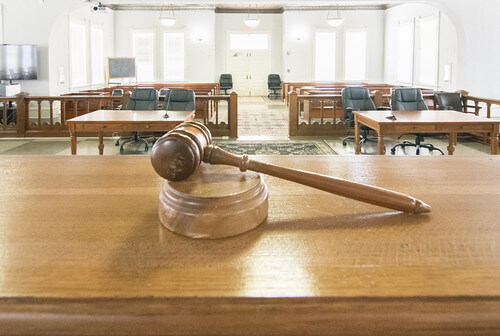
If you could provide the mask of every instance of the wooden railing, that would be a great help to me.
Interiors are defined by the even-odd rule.
[[[0,98],[0,102],[3,107],[0,112],[0,137],[59,137],[70,136],[66,120],[100,109],[111,109],[118,104],[124,106],[129,98],[127,93],[122,97],[95,94],[85,95],[41,96],[30,96],[24,92],[13,98]],[[197,106],[198,119],[208,126],[214,136],[227,136],[233,138],[237,138],[237,95],[234,91],[231,95],[207,95],[196,96]]]
[[[289,96],[289,136],[296,136],[333,135],[344,135],[349,131],[349,127],[344,124],[344,113],[342,105],[342,98],[340,93],[326,94],[308,94],[300,95],[292,91]],[[383,93],[379,91],[373,91],[372,98],[376,106],[389,106],[389,95]]]
[[[332,94],[311,94],[311,91],[306,94],[301,94],[291,91],[289,95],[289,136],[313,136],[336,135],[345,135],[350,130],[344,123],[344,119],[341,94],[337,92]],[[482,98],[468,95],[467,91],[461,91],[465,106],[469,105],[473,102],[472,108],[475,114],[479,115],[482,107],[486,108],[483,115],[488,118],[491,118],[491,111],[492,105],[496,105],[500,107],[500,100],[496,99]],[[377,90],[370,93],[376,107],[385,106],[390,106],[390,94]],[[423,98],[430,110],[435,108],[434,92],[430,90],[423,90]]]

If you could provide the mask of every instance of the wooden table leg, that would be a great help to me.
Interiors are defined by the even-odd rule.
[[[104,144],[103,143],[103,132],[101,131],[98,132],[99,142],[98,147],[99,151],[99,155],[103,155]]]
[[[70,133],[70,141],[71,153],[72,155],[76,155],[77,153],[77,138],[75,128],[73,125],[70,125],[69,131]]]
[[[385,148],[383,139],[383,135],[381,131],[377,132],[377,141],[378,155],[384,155],[385,153]]]
[[[493,155],[497,155],[498,153],[498,148],[499,136],[498,129],[496,132],[492,132],[491,134],[490,141],[491,154]]]
[[[354,118],[354,123],[355,121],[354,128],[354,135],[355,153],[356,155],[360,154],[360,132],[359,123],[357,119],[357,115],[355,113]]]
[[[447,148],[448,152],[449,155],[453,155],[454,149],[455,151],[454,145],[457,134],[455,133],[449,133],[448,138],[449,136],[449,144]]]

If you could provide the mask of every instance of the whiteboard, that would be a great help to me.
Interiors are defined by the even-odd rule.
[[[108,78],[136,78],[136,72],[135,57],[108,57]]]

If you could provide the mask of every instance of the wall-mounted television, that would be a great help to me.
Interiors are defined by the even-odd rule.
[[[0,80],[15,80],[38,79],[37,47],[34,45],[20,45],[2,44],[0,47]]]

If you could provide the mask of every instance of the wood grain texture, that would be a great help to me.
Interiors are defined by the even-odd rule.
[[[163,182],[153,170],[148,157],[46,156],[3,156],[1,163],[0,261],[0,334],[242,334],[369,334],[388,335],[406,333],[414,335],[498,334],[500,330],[500,221],[498,211],[500,202],[499,157],[283,157],[261,156],[258,160],[375,185],[413,195],[432,205],[433,213],[410,215],[355,201],[264,175],[269,191],[268,219],[252,231],[232,238],[215,240],[195,240],[177,235],[163,228],[158,217],[158,194]]]

